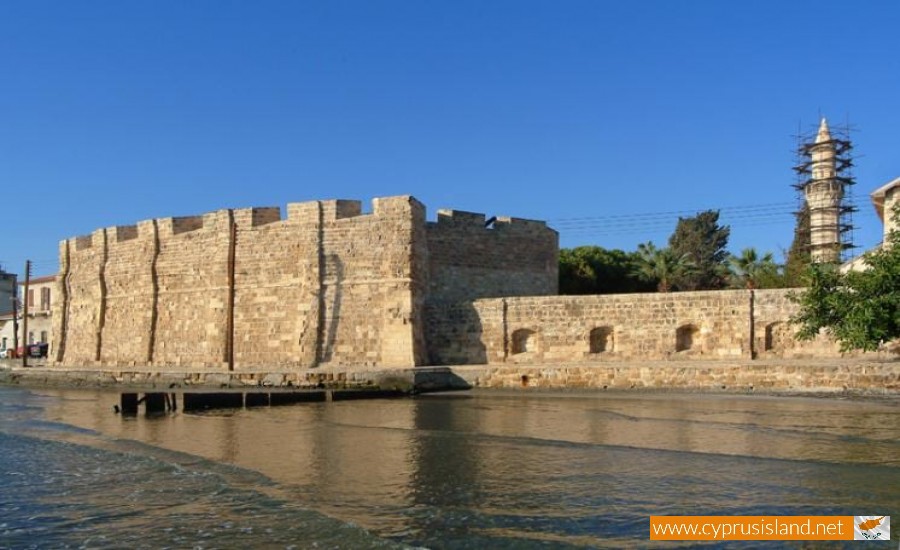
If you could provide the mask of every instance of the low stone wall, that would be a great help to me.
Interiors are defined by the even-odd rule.
[[[658,390],[757,393],[828,393],[900,396],[900,363],[893,361],[852,360],[823,362],[817,361],[741,362],[665,362],[576,365],[555,365],[465,366],[452,368],[453,373],[475,388],[565,389],[620,390]]]
[[[430,364],[558,364],[562,362],[583,362],[675,360],[739,360],[743,359],[838,358],[864,354],[843,354],[835,342],[823,334],[811,341],[798,341],[794,335],[796,328],[789,321],[799,307],[788,298],[791,290],[740,290],[576,296],[540,296],[496,298],[453,303],[430,303],[426,305],[426,335]]]
[[[37,366],[26,368],[16,365],[0,363],[0,384],[35,387],[135,389],[171,390],[196,388],[213,389],[279,388],[286,389],[380,389],[410,391],[415,387],[438,389],[468,388],[462,381],[454,385],[447,382],[451,377],[447,368],[428,369],[404,368],[393,369],[325,368],[305,369],[293,372],[256,370],[252,371],[214,371],[203,368],[186,369],[134,368],[70,368]]]
[[[685,391],[728,393],[869,395],[900,397],[900,362],[893,360],[845,359],[839,360],[705,361],[662,361],[637,363],[615,362],[583,364],[533,365],[475,365],[386,369],[332,368],[305,369],[293,372],[250,371],[218,372],[202,369],[183,370],[134,368],[126,369],[24,368],[0,364],[0,383],[32,386],[184,389],[193,387],[220,388],[270,387],[275,388],[371,388],[425,391],[478,388],[489,389],[518,389],[524,391],[556,390]]]

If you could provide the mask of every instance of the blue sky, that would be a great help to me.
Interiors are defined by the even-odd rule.
[[[856,243],[866,248],[880,241],[880,228],[867,194],[900,174],[900,40],[900,3],[893,1],[846,2],[560,1],[209,1],[49,2],[0,2],[0,183],[5,191],[0,261],[7,270],[22,273],[25,258],[34,259],[38,276],[55,271],[60,239],[149,218],[196,214],[223,208],[277,205],[315,199],[413,194],[430,209],[451,208],[547,220],[560,230],[562,246],[589,244],[630,250],[648,239],[664,245],[678,218],[708,208],[723,208],[721,222],[732,226],[731,251],[750,246],[777,252],[790,245],[792,233],[794,133],[812,128],[820,115],[857,127]]]

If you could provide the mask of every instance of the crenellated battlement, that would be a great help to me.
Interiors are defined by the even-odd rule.
[[[541,232],[550,230],[544,221],[504,216],[494,216],[489,224],[486,214],[452,209],[438,209],[437,214],[437,221],[428,223],[430,227],[436,227],[442,229],[476,229],[510,231]]]
[[[502,231],[505,230],[519,231],[540,232],[553,231],[555,234],[555,230],[549,229],[544,221],[510,217],[502,217],[498,216],[493,225],[493,229]]]
[[[136,225],[118,226],[115,227],[115,240],[117,243],[120,242],[132,240],[137,239],[139,234],[138,226]]]
[[[204,215],[167,218],[159,220],[160,227],[168,229],[172,235],[176,235],[184,233],[196,231],[204,228],[205,220],[210,214]]]
[[[281,215],[281,211],[280,207],[254,207],[250,208],[242,208],[233,210],[234,223],[241,227],[259,227],[283,221]]]
[[[431,224],[443,227],[477,227],[484,228],[486,220],[485,214],[451,209],[437,209],[437,221]]]
[[[92,248],[93,244],[93,234],[88,235],[80,236],[74,239],[75,249],[77,251],[81,251],[86,250]]]

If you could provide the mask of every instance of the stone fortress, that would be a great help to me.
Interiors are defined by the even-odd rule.
[[[443,305],[502,295],[551,295],[557,292],[558,234],[541,222],[499,217],[486,228],[484,215],[439,210],[437,223],[426,223],[424,206],[410,196],[374,199],[372,213],[362,214],[360,202],[337,200],[289,204],[285,220],[277,207],[223,210],[196,217],[158,219],[105,229],[61,242],[52,356],[58,364],[74,366],[152,366],[283,369],[328,366],[425,366],[441,352],[429,346],[427,315],[442,315]]]
[[[269,370],[278,372],[338,366],[343,370],[444,365],[550,365],[638,360],[797,358],[841,357],[837,345],[824,336],[812,342],[795,341],[789,319],[796,309],[785,290],[738,290],[618,295],[558,296],[558,234],[543,222],[439,209],[436,222],[426,221],[425,207],[411,196],[374,199],[371,213],[364,213],[359,201],[335,200],[288,204],[285,218],[277,207],[222,210],[195,217],[165,218],[103,229],[61,242],[51,356],[56,365],[79,367],[207,368],[213,371]],[[833,185],[806,190],[814,207],[812,252],[817,260],[836,253],[838,233],[821,228],[836,223],[836,210],[820,202],[841,199]],[[824,120],[813,148],[813,179],[834,182]],[[884,220],[896,198],[900,178],[873,193],[876,209]]]

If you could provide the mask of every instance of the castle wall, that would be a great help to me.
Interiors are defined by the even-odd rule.
[[[523,297],[487,299],[449,304],[429,304],[427,331],[430,363],[439,365],[499,363],[547,364],[571,361],[713,359],[749,359],[753,357],[837,357],[841,355],[835,343],[823,335],[811,342],[796,342],[789,320],[797,306],[788,300],[786,290],[718,291],[617,295]]]
[[[60,251],[59,305],[54,316],[54,336],[59,336],[55,359],[63,365],[141,365],[233,368],[257,367],[282,368],[324,365],[415,365],[424,362],[425,347],[421,321],[426,273],[424,207],[409,196],[375,199],[372,213],[363,215],[358,201],[319,201],[288,205],[288,219],[282,220],[278,208],[223,210],[195,217],[152,220],[132,226],[98,230],[90,236],[63,241]]]
[[[428,302],[453,302],[486,297],[555,295],[558,291],[558,234],[543,222],[505,217],[497,218],[490,229],[485,227],[486,215],[452,210],[439,210],[437,220],[426,227],[429,259]]]
[[[129,364],[145,363],[151,355],[153,314],[155,308],[151,265],[158,252],[159,242],[156,222],[151,220],[138,225],[114,227],[106,230],[106,259],[103,281],[105,290],[105,317],[101,333],[100,361],[115,361],[119,358],[128,358]]]
[[[58,300],[54,307],[53,323],[54,341],[58,343],[56,351],[58,357],[64,357],[78,364],[93,365],[99,358],[99,347],[103,294],[101,279],[101,273],[105,264],[106,244],[106,229],[99,229],[88,235],[69,240],[61,245],[61,271],[57,281],[57,296],[62,296],[64,300]]]
[[[155,288],[157,295],[156,318],[152,364],[168,366],[186,366],[223,367],[226,362],[226,307],[228,299],[228,282],[227,263],[230,234],[230,212],[225,209],[200,216],[158,220],[159,238],[159,249],[155,264]],[[127,356],[109,357],[110,362],[128,361]]]
[[[423,205],[411,197],[374,199],[372,215],[359,215],[360,203],[353,201],[342,201],[336,205],[334,215],[329,211],[324,212],[322,232],[322,305],[321,364],[372,366],[406,366],[423,363],[424,357],[419,309],[422,301],[417,281],[423,278],[422,265],[413,261],[413,251],[421,239],[420,228],[424,225],[425,211]]]
[[[237,368],[248,366],[265,366],[276,368],[295,366],[313,367],[317,361],[318,301],[319,276],[318,245],[320,227],[319,204],[315,202],[289,205],[287,219],[282,220],[278,208],[237,209],[234,214],[236,230],[234,281],[235,285],[234,310],[234,361]]]

